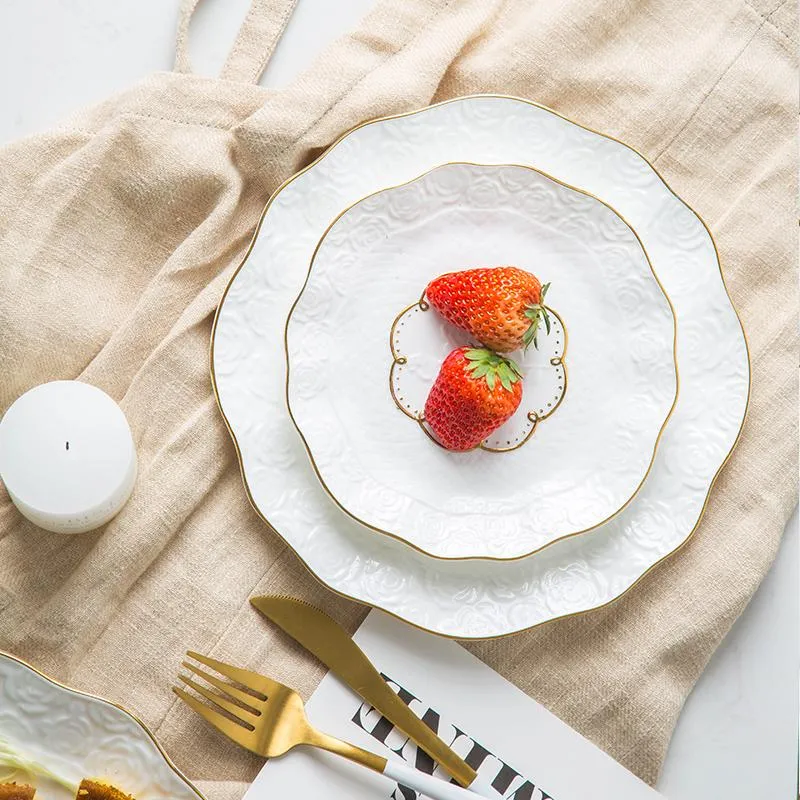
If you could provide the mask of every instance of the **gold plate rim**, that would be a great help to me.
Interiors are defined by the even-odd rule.
[[[225,287],[214,316],[209,347],[210,373],[213,393],[224,423],[233,442],[247,499],[254,511],[270,530],[282,540],[316,581],[334,594],[368,608],[375,608],[415,628],[444,638],[465,641],[481,641],[502,639],[565,619],[581,616],[607,607],[621,600],[661,564],[684,548],[693,537],[702,521],[713,489],[722,471],[730,459],[741,437],[749,412],[752,387],[752,371],[749,342],[740,316],[732,299],[723,272],[716,241],[702,217],[673,190],[658,170],[640,151],[616,138],[582,124],[541,103],[509,94],[489,93],[479,93],[452,98],[412,110],[365,120],[346,130],[309,164],[282,182],[271,195],[264,207],[246,251]],[[315,573],[298,552],[280,533],[260,510],[253,499],[245,472],[238,440],[225,413],[218,391],[214,363],[214,351],[215,337],[221,311],[228,293],[252,251],[267,213],[276,197],[291,183],[315,166],[349,135],[363,127],[380,122],[412,116],[434,108],[457,102],[487,98],[517,101],[544,110],[584,130],[624,146],[644,160],[674,197],[696,216],[711,240],[722,284],[743,336],[748,370],[748,381],[745,408],[739,428],[732,444],[710,482],[697,521],[685,538],[677,546],[657,560],[624,590],[606,602],[578,611],[559,615],[532,625],[503,633],[478,636],[456,635],[434,630],[406,619],[389,610],[352,596],[327,584]]]
[[[88,699],[100,702],[117,709],[132,719],[150,739],[167,765],[178,778],[201,800],[207,800],[204,796],[172,761],[156,737],[144,722],[133,713],[123,706],[115,702],[91,693],[77,689],[61,682],[44,673],[29,662],[7,651],[0,649],[0,658],[5,658],[28,669],[49,683],[61,689]]]
[[[302,441],[318,481],[332,501],[349,517],[368,529],[396,540],[424,555],[437,560],[454,562],[467,561],[514,562],[534,555],[559,542],[595,531],[623,512],[635,499],[653,468],[663,434],[677,404],[680,385],[677,351],[677,318],[671,299],[662,284],[652,264],[648,253],[636,230],[619,211],[608,203],[591,193],[573,186],[533,166],[511,162],[489,164],[469,161],[454,161],[441,163],[407,181],[380,189],[357,200],[341,211],[326,228],[315,246],[304,282],[289,310],[284,328],[283,344],[286,369],[285,398],[290,419]],[[643,254],[651,274],[668,305],[672,319],[672,362],[675,372],[675,385],[671,403],[657,433],[646,470],[630,496],[621,505],[605,518],[587,528],[566,533],[534,549],[518,555],[504,557],[489,555],[446,556],[433,553],[398,534],[367,522],[348,509],[335,495],[324,480],[305,435],[293,412],[289,388],[290,378],[290,360],[288,342],[288,328],[295,310],[304,294],[312,274],[319,250],[336,224],[350,211],[364,202],[378,196],[419,182],[435,172],[453,166],[461,167],[502,168],[512,167],[519,168],[539,175],[562,187],[587,197],[599,203],[617,216],[633,234]],[[566,395],[566,390],[559,400],[558,406]]]

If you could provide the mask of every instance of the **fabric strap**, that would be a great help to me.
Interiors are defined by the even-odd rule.
[[[222,80],[257,83],[263,72],[288,22],[297,0],[252,0],[249,10],[240,27],[231,50],[220,74]],[[190,22],[200,0],[182,0],[180,7],[176,41],[175,72],[192,73],[188,44]]]

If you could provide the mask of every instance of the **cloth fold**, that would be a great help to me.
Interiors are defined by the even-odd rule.
[[[749,336],[753,370],[752,401],[741,443],[717,482],[702,523],[689,543],[611,607],[497,641],[467,644],[469,649],[643,778],[654,783],[681,705],[706,662],[766,574],[796,499],[796,255],[794,142],[797,90],[795,0],[650,1],[608,0],[529,3],[525,0],[380,0],[355,31],[332,44],[286,90],[274,91],[231,77],[255,79],[283,23],[276,18],[243,31],[233,72],[218,81],[181,72],[155,74],[55,129],[0,148],[0,411],[32,385],[58,378],[79,378],[99,386],[120,401],[134,432],[141,470],[132,501],[102,531],[71,538],[44,533],[22,519],[4,493],[0,499],[0,645],[62,681],[126,705],[153,729],[180,768],[213,800],[239,798],[261,762],[222,739],[178,704],[169,690],[187,647],[253,667],[310,694],[324,670],[248,607],[252,593],[291,593],[322,606],[352,631],[366,610],[331,593],[308,574],[283,541],[260,522],[246,501],[234,450],[214,403],[208,371],[209,337],[215,306],[245,251],[270,192],[358,122],[462,94],[493,92],[529,97],[640,149],[708,223],[717,242],[726,279]],[[291,4],[256,0],[261,11]]]

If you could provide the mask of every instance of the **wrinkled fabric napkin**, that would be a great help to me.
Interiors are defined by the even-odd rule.
[[[176,71],[151,75],[118,96],[75,115],[58,128],[0,148],[0,411],[32,385],[58,378],[78,378],[100,386],[120,402],[131,424],[141,464],[135,493],[121,514],[101,531],[71,538],[42,532],[21,518],[3,492],[0,497],[0,645],[63,681],[126,705],[152,728],[179,767],[213,800],[240,798],[261,761],[223,740],[177,701],[169,690],[186,647],[254,666],[310,695],[324,670],[248,607],[252,593],[292,593],[317,603],[353,630],[366,609],[333,595],[308,574],[282,540],[260,522],[246,500],[233,446],[211,394],[207,355],[213,313],[271,192],[348,128],[362,121],[466,93],[493,92],[526,96],[638,148],[709,225],[717,242],[725,275],[749,338],[753,369],[752,402],[741,442],[716,484],[703,521],[690,542],[612,606],[500,640],[465,646],[647,781],[655,782],[678,713],[697,676],[768,570],[796,497],[796,326],[795,123],[797,92],[796,0],[650,0],[540,0],[380,0],[355,31],[332,44],[286,90],[266,90],[255,83],[294,5],[286,0],[255,0],[220,79],[192,76],[185,47],[194,0],[183,0]]]

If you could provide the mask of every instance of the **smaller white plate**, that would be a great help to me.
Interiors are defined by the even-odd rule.
[[[54,777],[18,775],[11,779],[23,783],[28,782],[37,788],[36,796],[56,800],[74,800],[76,788],[82,779],[87,778],[108,782],[139,800],[203,800],[202,796],[181,774],[170,761],[146,727],[126,711],[108,701],[67,688],[47,678],[28,665],[7,654],[0,653],[0,742],[11,746],[29,761],[33,761],[50,772]],[[3,760],[0,756],[0,776],[6,773]],[[70,791],[62,782],[75,786]]]
[[[444,165],[405,185],[379,192],[341,213],[317,247],[304,288],[288,317],[286,335],[289,409],[324,488],[346,512],[365,525],[439,558],[514,559],[524,557],[559,539],[595,528],[623,509],[647,476],[661,432],[676,400],[675,325],[672,309],[633,230],[610,207],[527,166]],[[513,354],[528,375],[519,411],[484,445],[507,452],[450,453],[433,443],[409,416],[416,416],[446,354],[455,347],[473,343],[467,335],[413,304],[434,277],[454,270],[513,263],[552,284],[546,301],[558,314],[550,336],[542,335],[539,350]]]

